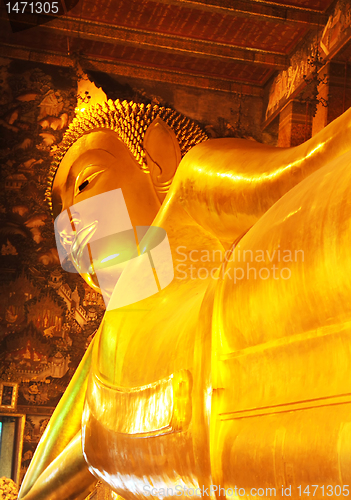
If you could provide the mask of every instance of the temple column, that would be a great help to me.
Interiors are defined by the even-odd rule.
[[[332,62],[321,70],[321,77],[325,74],[327,77],[327,83],[320,83],[318,90],[319,92],[318,97],[326,100],[328,104],[325,108],[320,102],[317,106],[317,110],[312,125],[312,135],[316,134],[332,121],[339,116],[351,106],[351,64],[343,63],[336,63]]]
[[[296,146],[302,143],[311,137],[312,131],[312,119],[309,104],[298,102],[300,101],[290,101],[283,109],[280,113],[279,118],[278,147],[287,147]]]

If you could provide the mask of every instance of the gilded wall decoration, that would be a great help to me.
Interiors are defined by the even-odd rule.
[[[63,273],[59,263],[54,237],[52,218],[44,201],[45,184],[50,157],[50,148],[60,142],[64,131],[72,118],[76,103],[76,77],[74,72],[51,67],[39,67],[18,61],[0,60],[2,94],[0,98],[0,254],[0,382],[18,385],[17,407],[27,415],[21,474],[23,476],[40,437],[40,433],[65,389],[100,322],[104,309],[102,298],[91,292],[78,275]]]

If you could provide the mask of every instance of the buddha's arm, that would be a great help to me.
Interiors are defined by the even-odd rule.
[[[96,480],[88,470],[87,465],[83,457],[81,439],[81,433],[80,430],[69,444],[36,480],[33,486],[23,498],[23,500],[83,500],[90,492]]]
[[[56,408],[42,437],[34,455],[22,485],[19,496],[19,500],[23,499],[31,489],[45,469],[50,465],[67,446],[81,428],[81,421],[89,371],[91,364],[91,356],[93,343],[92,341],[70,383]]]
[[[351,148],[351,108],[311,139],[297,147],[291,148],[277,148],[246,140],[231,138],[209,140],[194,147],[181,162],[174,180],[171,192],[180,197],[183,208],[203,227],[219,238],[223,244],[230,243],[247,230],[279,199],[293,187],[312,173]]]

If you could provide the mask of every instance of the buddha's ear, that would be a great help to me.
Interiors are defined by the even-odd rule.
[[[162,119],[158,117],[149,126],[145,134],[143,142],[143,147],[146,154],[146,160],[155,189],[160,200],[162,202],[166,194],[169,185],[175,173],[181,159],[181,153],[178,141],[174,132]]]

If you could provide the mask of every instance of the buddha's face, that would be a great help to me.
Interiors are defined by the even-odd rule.
[[[115,253],[128,252],[129,239],[125,239],[124,248],[111,249],[111,244],[101,245],[95,250],[93,266],[86,265],[81,257],[84,253],[84,247],[89,245],[90,236],[96,229],[98,225],[108,224],[113,217],[117,219],[128,213],[132,226],[146,226],[151,225],[160,207],[160,203],[155,193],[150,176],[144,173],[126,146],[119,138],[117,134],[110,130],[100,129],[83,136],[70,148],[64,157],[57,171],[53,186],[52,198],[54,217],[67,210],[67,213],[72,214],[71,221],[76,232],[76,253],[72,252],[74,265],[76,269],[90,286],[100,291],[99,285],[96,276],[97,269],[108,274],[105,262]],[[127,212],[118,214],[108,206],[98,207],[96,219],[88,224],[83,222],[83,218],[74,219],[74,206],[86,200],[91,199],[91,207],[97,207],[96,202],[102,198],[97,196],[119,188],[125,202]],[[58,223],[58,229],[63,236],[64,230]],[[108,285],[104,285],[104,292],[110,294],[113,290],[105,290]],[[123,270],[122,262],[119,270]]]

